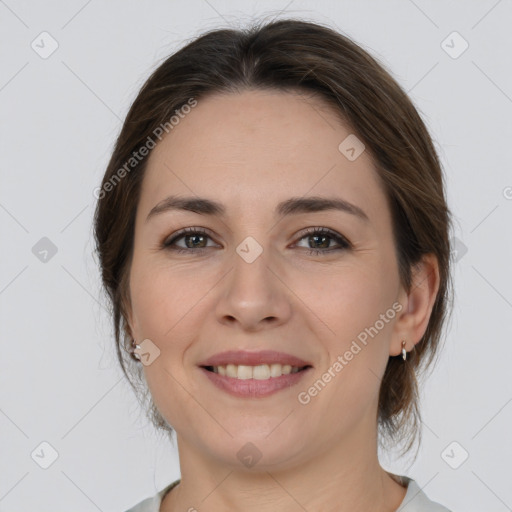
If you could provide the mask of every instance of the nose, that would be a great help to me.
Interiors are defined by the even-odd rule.
[[[275,327],[288,321],[292,310],[291,299],[293,295],[285,283],[285,277],[277,265],[270,262],[265,250],[253,261],[249,258],[244,259],[239,253],[234,252],[231,269],[223,280],[222,289],[216,308],[216,314],[219,322],[231,325],[238,324],[241,329],[248,331],[259,331],[270,326]]]

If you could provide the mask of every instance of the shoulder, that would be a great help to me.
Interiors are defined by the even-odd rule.
[[[399,476],[400,481],[407,485],[407,492],[400,506],[396,512],[451,512],[449,509],[440,504],[429,499],[428,497],[415,481],[409,477]],[[153,496],[145,499],[125,512],[158,512],[162,501],[165,494],[178,484],[180,480],[176,480],[170,484]]]
[[[160,506],[165,494],[178,484],[180,480],[176,480],[164,488],[156,494],[143,500],[124,512],[159,512]]]
[[[400,480],[407,485],[407,492],[400,506],[396,512],[451,512],[449,509],[440,504],[429,499],[425,493],[413,479],[402,476]]]

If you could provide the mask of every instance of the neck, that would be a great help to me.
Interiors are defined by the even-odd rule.
[[[371,510],[375,512],[393,512],[400,506],[407,490],[399,484],[380,466],[377,455],[377,442],[376,433],[363,429],[354,429],[352,438],[340,440],[333,448],[331,441],[322,446],[315,445],[315,456],[305,456],[299,463],[283,469],[258,469],[257,463],[251,470],[240,471],[237,467],[207,457],[190,443],[181,437],[177,436],[182,481],[163,499],[160,512],[174,512],[178,510],[198,510],[207,509],[212,512],[223,511],[231,509],[247,512],[265,512],[269,511],[294,512],[301,509],[311,511],[361,512]]]

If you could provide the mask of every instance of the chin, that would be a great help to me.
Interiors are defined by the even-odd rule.
[[[296,436],[292,434],[289,428],[280,430],[275,428],[279,422],[274,422],[272,428],[268,429],[265,422],[265,429],[252,428],[238,429],[233,437],[222,435],[222,439],[203,439],[200,443],[205,451],[210,453],[211,457],[217,459],[234,470],[238,471],[246,469],[250,473],[280,470],[295,466],[304,455],[304,432],[297,432]],[[229,425],[233,428],[229,431],[234,432],[234,424]]]

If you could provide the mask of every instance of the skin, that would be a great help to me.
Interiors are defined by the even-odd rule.
[[[134,255],[130,273],[130,330],[137,343],[148,338],[160,349],[160,356],[143,369],[154,401],[162,415],[176,431],[182,482],[165,497],[160,510],[255,511],[395,511],[407,492],[380,466],[377,455],[377,407],[380,382],[390,355],[400,355],[402,338],[409,352],[425,332],[439,284],[437,260],[428,255],[415,272],[413,289],[408,293],[400,283],[392,235],[391,216],[368,151],[350,162],[337,147],[352,132],[321,99],[294,92],[252,90],[203,98],[155,148],[149,159],[136,216]],[[236,398],[217,389],[196,366],[208,357],[228,349],[273,349],[297,355],[314,365],[311,374],[295,386],[265,398]],[[297,394],[308,389],[350,346],[359,333],[373,324],[397,301],[403,308],[306,406],[298,402]],[[335,210],[274,217],[274,207],[285,198],[311,196],[340,197],[362,208],[370,219],[366,222],[349,213]],[[186,211],[169,211],[145,220],[152,207],[169,195],[206,197],[223,203],[228,211],[223,218]],[[185,226],[207,228],[213,234],[203,240],[188,240],[207,248],[198,254],[183,237],[174,244],[190,252],[181,255],[159,245]],[[327,239],[326,246],[303,231],[311,227],[328,228],[347,238],[353,247],[318,255],[308,253],[308,249],[339,247],[335,239]],[[250,265],[236,253],[236,247],[249,235],[263,247],[263,253]],[[251,469],[243,466],[236,454],[247,442],[255,444],[263,456]]]

